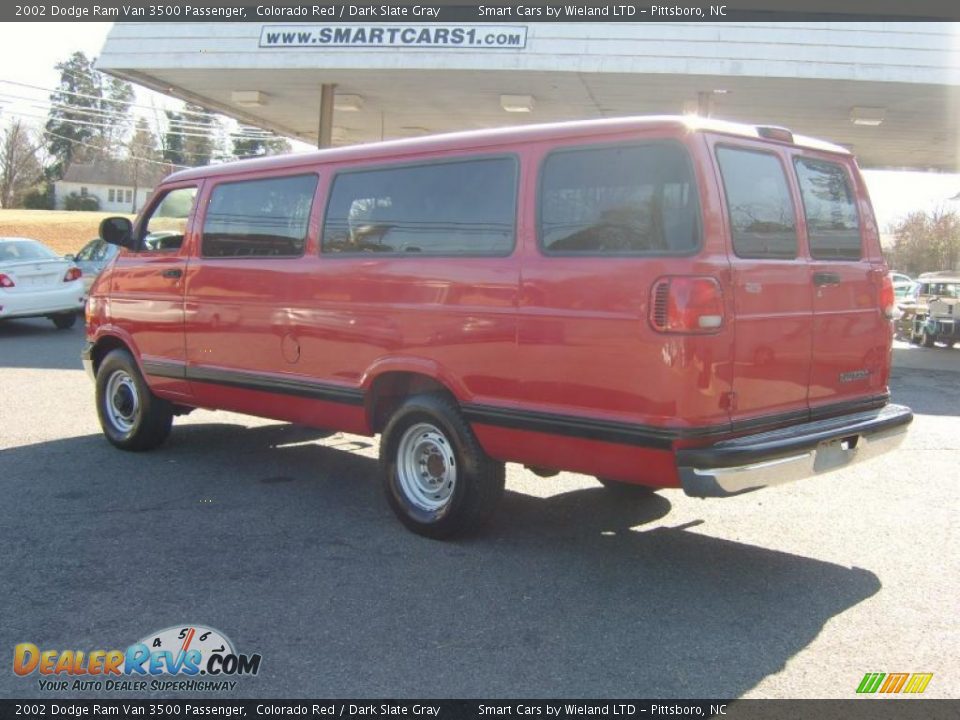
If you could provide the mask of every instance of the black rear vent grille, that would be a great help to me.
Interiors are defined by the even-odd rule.
[[[660,330],[665,330],[667,326],[667,321],[669,286],[670,284],[668,280],[660,280],[655,285],[652,293],[651,322],[655,329]]]

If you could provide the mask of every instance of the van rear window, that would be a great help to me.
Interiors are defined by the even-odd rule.
[[[507,255],[513,250],[517,184],[517,162],[513,157],[485,158],[339,173],[335,178],[324,223],[322,249],[326,253],[391,253],[450,256],[477,255]]]
[[[725,191],[732,232],[734,252],[738,257],[762,259],[791,259],[797,256],[797,239],[795,213],[783,167],[775,154],[758,151],[719,147],[717,154]]]
[[[284,257],[303,255],[312,204],[318,181],[314,174],[224,183],[216,186],[211,194],[203,225],[202,252],[203,257]]]
[[[679,144],[665,142],[646,145],[608,146],[557,151],[548,156],[542,168],[540,190],[540,244],[547,254],[623,255],[628,254],[689,254],[700,245],[699,199],[686,150]]]
[[[803,202],[811,255],[817,259],[858,260],[861,258],[861,239],[858,213],[846,170],[840,164],[807,158],[798,157],[794,160]]]

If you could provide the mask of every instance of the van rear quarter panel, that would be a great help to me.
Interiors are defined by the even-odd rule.
[[[651,289],[658,278],[672,274],[714,276],[725,286],[730,279],[719,202],[706,150],[696,134],[664,129],[597,138],[586,136],[528,144],[525,148],[518,257],[522,273],[517,311],[516,391],[505,407],[532,415],[543,429],[506,429],[489,424],[473,423],[480,441],[492,456],[547,468],[558,467],[619,480],[661,485],[677,485],[676,470],[669,444],[605,442],[599,437],[580,437],[551,433],[551,418],[603,422],[682,431],[704,426],[727,426],[730,418],[726,402],[732,379],[732,299],[724,293],[725,323],[717,332],[701,335],[667,335],[654,331],[649,321]],[[681,142],[689,152],[701,207],[701,248],[691,256],[560,256],[543,254],[538,242],[538,174],[547,155],[557,149],[664,141]]]
[[[700,335],[663,334],[652,329],[649,319],[651,289],[658,278],[669,275],[704,275],[727,279],[729,264],[723,244],[716,192],[709,184],[712,174],[702,171],[703,149],[696,135],[664,130],[600,138],[586,137],[544,142],[527,147],[525,187],[527,201],[521,204],[523,234],[520,260],[522,277],[518,311],[519,377],[517,402],[531,409],[673,428],[718,424],[730,420],[721,399],[730,388],[732,335],[727,311],[724,325],[718,331]],[[672,141],[683,143],[690,153],[701,209],[701,248],[689,256],[565,256],[544,254],[539,246],[537,194],[539,169],[550,152],[562,148],[653,142]]]

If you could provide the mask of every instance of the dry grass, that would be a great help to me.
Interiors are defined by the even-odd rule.
[[[59,254],[76,253],[90,240],[98,236],[99,223],[103,218],[115,215],[117,213],[103,212],[60,211],[38,210],[0,209],[0,236],[14,236],[31,238],[41,241]]]

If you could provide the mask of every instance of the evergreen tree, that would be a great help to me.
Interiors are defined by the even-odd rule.
[[[81,52],[76,52],[66,60],[54,66],[60,73],[58,88],[50,96],[51,105],[46,126],[49,153],[53,161],[46,172],[50,181],[60,179],[73,162],[90,162],[103,157],[116,157],[122,148],[122,142],[130,127],[130,107],[135,94],[130,83],[105,76],[94,69],[93,61]]]
[[[184,139],[183,147],[188,165],[195,166],[208,165],[211,161],[214,153],[217,133],[219,124],[216,118],[200,106],[186,103],[184,116],[189,124]]]
[[[256,137],[255,134],[263,132],[258,128],[247,126],[240,126],[237,132],[249,134],[246,136],[238,135],[234,137],[233,146],[233,153],[237,158],[255,157],[282,154],[291,152],[292,147],[287,139],[280,137]]]
[[[221,124],[215,116],[197,105],[187,103],[183,111],[165,111],[167,126],[163,142],[163,159],[171,163],[184,166],[199,166],[209,164],[215,155]]]
[[[184,152],[184,130],[183,126],[184,118],[183,114],[175,111],[165,110],[167,129],[163,136],[162,156],[165,161],[175,165],[184,166],[188,165]]]

